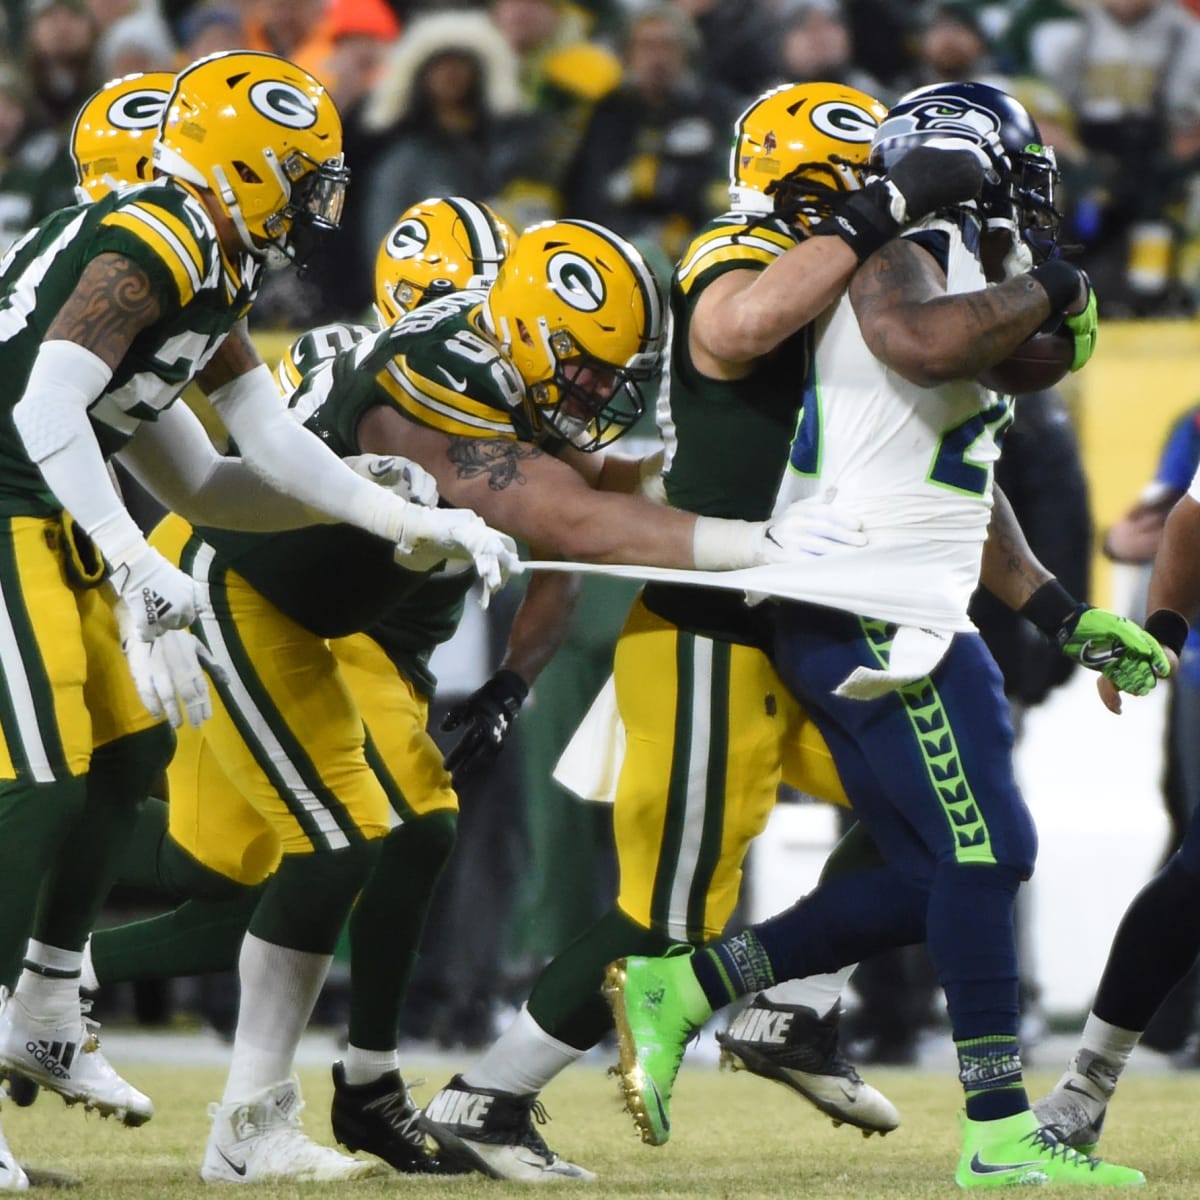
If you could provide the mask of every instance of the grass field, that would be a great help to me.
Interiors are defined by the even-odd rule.
[[[584,1063],[560,1078],[544,1094],[552,1119],[542,1131],[553,1149],[599,1173],[599,1184],[583,1190],[594,1200],[687,1197],[716,1200],[887,1198],[899,1200],[960,1195],[952,1180],[957,1151],[958,1086],[948,1072],[873,1070],[870,1077],[900,1106],[902,1127],[887,1138],[864,1139],[848,1126],[837,1129],[786,1090],[743,1073],[729,1074],[701,1064],[686,1067],[678,1085],[674,1113],[676,1133],[668,1147],[643,1147],[620,1106],[615,1082],[599,1068]],[[44,1097],[27,1111],[4,1105],[2,1125],[15,1154],[28,1165],[73,1172],[86,1181],[78,1195],[94,1200],[180,1200],[213,1194],[197,1175],[207,1129],[206,1102],[218,1096],[225,1072],[218,1067],[140,1067],[128,1075],[156,1100],[157,1114],[149,1125],[133,1131],[65,1107],[56,1097]],[[1127,1076],[1112,1112],[1104,1149],[1109,1158],[1143,1168],[1153,1194],[1177,1200],[1200,1199],[1200,1172],[1196,1168],[1200,1139],[1194,1116],[1200,1103],[1200,1075],[1143,1073]],[[515,1194],[529,1189],[473,1177],[443,1179],[400,1177],[336,1186],[336,1190],[364,1198],[406,1193],[444,1196],[452,1200]],[[328,1109],[332,1086],[326,1072],[307,1070],[300,1073],[306,1099],[305,1127],[319,1139],[330,1141]],[[405,1064],[410,1077],[428,1076],[428,1085],[414,1089],[419,1102],[449,1078],[455,1064],[428,1066]],[[271,1200],[314,1195],[322,1185],[255,1186],[250,1193]],[[1031,1072],[1031,1086],[1038,1095],[1054,1081],[1052,1073]]]

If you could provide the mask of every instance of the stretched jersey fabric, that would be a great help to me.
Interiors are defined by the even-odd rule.
[[[840,549],[812,566],[812,574],[824,581],[819,601],[856,613],[893,621],[898,604],[908,609],[910,622],[953,631],[974,629],[966,609],[977,584],[992,502],[993,470],[1002,433],[1012,420],[1012,401],[966,379],[927,389],[911,384],[870,354],[863,341],[851,302],[845,297],[819,322],[818,347],[805,387],[803,414],[791,451],[776,510],[802,498],[838,504],[862,518],[869,538],[866,546]],[[987,285],[979,257],[980,226],[973,215],[963,213],[954,219],[928,218],[909,236],[931,252],[946,272],[948,294],[975,291]]]
[[[105,389],[88,410],[92,428],[106,458],[121,448],[142,421],[154,421],[207,363],[235,322],[247,313],[256,294],[258,265],[248,253],[235,261],[225,256],[207,209],[187,187],[173,181],[160,181],[112,193],[94,204],[58,210],[16,243],[0,263],[0,377],[6,382],[0,402],[0,515],[49,515],[60,507],[27,454],[9,415],[21,396],[44,336],[90,262],[101,254],[119,254],[140,266],[150,278],[161,308],[160,318],[136,336]]]

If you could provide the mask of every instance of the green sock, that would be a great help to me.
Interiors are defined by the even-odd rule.
[[[355,842],[339,850],[286,855],[274,875],[266,880],[248,930],[259,938],[274,945],[313,954],[331,955],[355,898],[363,886],[377,856],[381,839]]]
[[[351,914],[349,929],[352,982],[348,1041],[359,1050],[391,1050],[396,1046],[398,1015],[414,965],[435,886],[455,843],[458,814],[448,810],[439,810],[424,816],[412,817],[381,840],[379,856]]]
[[[14,781],[0,782],[0,986],[14,988],[24,958],[42,885],[55,860],[60,844],[82,811],[86,789],[84,779],[80,777],[53,784],[36,784]]]
[[[174,747],[174,735],[166,723],[109,743],[95,750],[86,780],[83,808],[54,857],[53,868],[46,879],[34,925],[34,937],[45,944],[70,950],[82,948],[116,879],[128,837],[135,825],[140,805],[158,781]]]
[[[608,963],[625,955],[660,955],[674,942],[669,937],[642,927],[617,908],[613,908],[557,955],[541,973],[528,1000],[528,1010],[539,1026],[553,1037],[577,1049],[586,1050],[598,1043],[612,1027],[611,1011],[600,990]]]

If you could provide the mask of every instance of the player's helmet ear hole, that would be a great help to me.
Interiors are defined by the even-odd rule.
[[[262,183],[260,176],[247,164],[241,161],[235,161],[233,165],[238,174],[239,178],[244,182],[250,184],[258,184]]]

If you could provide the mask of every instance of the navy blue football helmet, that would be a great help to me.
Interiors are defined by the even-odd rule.
[[[906,94],[890,110],[873,137],[870,165],[883,172],[916,146],[937,139],[965,139],[978,145],[990,164],[978,205],[987,229],[1008,229],[1029,247],[1037,263],[1056,256],[1061,217],[1054,204],[1058,173],[1053,147],[1044,146],[1035,121],[1016,99],[997,88],[977,81],[929,85]]]

